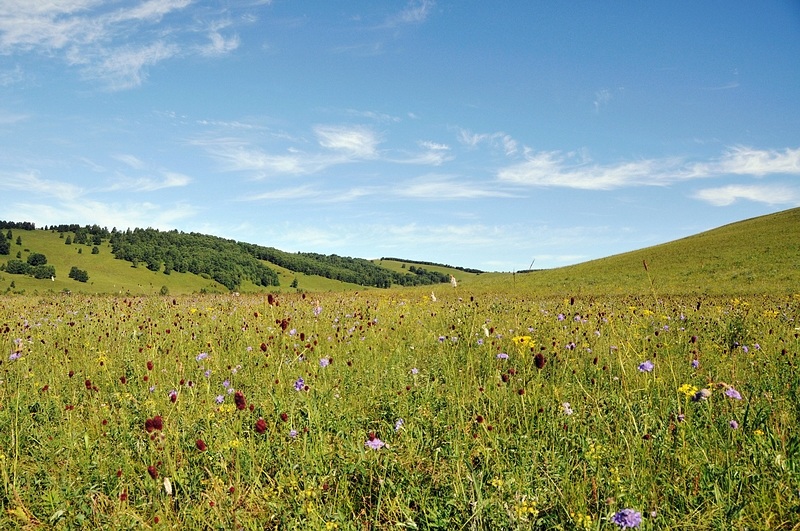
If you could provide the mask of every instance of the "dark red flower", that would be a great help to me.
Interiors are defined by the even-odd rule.
[[[158,471],[154,465],[150,465],[147,470],[152,479],[157,479],[158,475]]]
[[[234,395],[234,400],[237,410],[243,410],[247,407],[245,398],[244,394],[240,391],[236,391]]]
[[[92,383],[90,379],[86,379],[85,382],[85,386],[87,390],[91,390],[92,388]]]
[[[288,414],[284,412],[283,411],[280,415],[280,417],[283,422],[287,422],[288,420]]]
[[[149,372],[153,370],[153,362],[149,360],[148,360],[146,365]]]
[[[261,352],[266,352],[268,347],[267,347],[266,343],[262,342],[260,346],[260,349],[263,351]]]
[[[148,433],[155,431],[159,431],[163,429],[163,420],[161,416],[157,415],[152,418],[146,419],[145,424],[145,428]]]
[[[267,425],[264,419],[260,418],[256,421],[255,426],[255,431],[261,434],[265,433],[266,429],[267,429]]]
[[[545,366],[546,362],[546,359],[542,353],[537,353],[534,357],[534,363],[537,368],[537,369],[541,369]]]
[[[207,450],[207,446],[205,442],[201,439],[197,439],[196,442],[196,446],[199,451],[203,452]]]

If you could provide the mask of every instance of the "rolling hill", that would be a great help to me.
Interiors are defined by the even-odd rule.
[[[292,291],[334,291],[371,289],[359,283],[340,280],[349,278],[353,269],[365,269],[374,277],[396,279],[422,268],[426,275],[456,276],[463,290],[513,290],[533,294],[664,294],[790,294],[800,292],[800,207],[769,215],[745,220],[675,241],[562,268],[512,273],[483,273],[449,266],[391,258],[370,261],[306,253],[284,253],[278,250],[240,243],[235,244],[259,258],[259,262],[276,273],[280,286],[258,284],[244,277],[237,287],[241,292]],[[130,294],[153,294],[223,293],[230,290],[208,274],[174,270],[166,274],[163,265],[149,269],[143,264],[115,258],[111,241],[66,244],[74,234],[64,231],[11,229],[10,255],[0,257],[0,293],[41,293],[69,291],[87,293]],[[40,279],[6,272],[9,260],[25,261],[33,253],[44,254],[56,271],[55,279]],[[68,278],[67,274],[73,266],[86,271],[90,278],[84,283]]]

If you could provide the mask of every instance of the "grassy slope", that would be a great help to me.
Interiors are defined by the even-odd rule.
[[[800,208],[731,224],[672,242],[563,268],[515,274],[503,273],[484,273],[479,275],[439,266],[421,265],[425,269],[453,274],[462,286],[471,290],[523,290],[528,293],[601,294],[645,293],[670,294],[709,294],[792,293],[800,291]],[[45,254],[57,272],[56,282],[0,273],[0,293],[4,293],[13,280],[17,290],[25,289],[26,293],[71,290],[75,292],[155,294],[165,285],[171,294],[192,293],[202,290],[224,292],[225,288],[212,281],[194,275],[174,273],[167,275],[150,271],[143,267],[132,268],[129,263],[114,259],[107,243],[102,244],[98,255],[91,255],[91,246],[65,245],[59,234],[41,230],[33,231],[14,230],[10,256],[0,258],[3,263],[21,250],[24,261],[28,254],[24,249]],[[362,286],[301,274],[268,264],[278,272],[282,291],[297,291],[289,287],[293,279],[297,278],[299,291],[326,291],[365,290]],[[72,265],[87,270],[90,283],[82,284],[66,277]],[[376,259],[376,264],[403,273],[415,263]],[[244,292],[268,290],[247,284],[241,287]],[[450,286],[418,287],[423,291],[442,290]],[[21,235],[23,246],[16,246],[16,237]],[[642,261],[647,261],[649,271],[645,271]]]
[[[583,293],[599,294],[646,293],[653,291],[658,294],[766,294],[795,293],[800,290],[800,207],[774,214],[742,221],[668,243],[567,267],[513,275],[505,274],[486,274],[475,278],[476,284],[484,288],[497,289],[502,286],[538,292],[574,294]],[[648,263],[648,271],[644,268],[643,261]]]
[[[194,274],[173,272],[169,275],[151,271],[143,266],[133,268],[129,262],[115,259],[111,253],[109,242],[103,242],[99,247],[99,254],[92,255],[92,245],[65,244],[67,233],[61,239],[58,233],[40,230],[30,231],[13,229],[10,255],[0,257],[0,264],[16,257],[17,251],[21,252],[23,262],[31,252],[43,253],[56,270],[56,280],[38,280],[31,277],[0,272],[0,294],[4,293],[14,281],[13,291],[31,293],[61,292],[66,289],[78,293],[107,293],[158,294],[165,285],[171,295],[194,293],[204,290],[210,292],[227,293],[228,289],[212,280],[202,278]],[[245,292],[290,291],[332,291],[363,290],[367,288],[320,277],[298,274],[272,264],[267,264],[279,274],[281,287],[266,288],[247,283],[241,289]],[[89,281],[83,284],[67,277],[72,266],[85,270],[89,273]],[[289,287],[295,277],[299,280],[297,290]],[[22,240],[22,246],[16,245],[18,235]]]

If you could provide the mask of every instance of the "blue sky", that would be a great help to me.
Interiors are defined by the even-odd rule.
[[[73,223],[200,232],[279,248],[369,258],[389,256],[499,271],[558,267],[662,243],[735,221],[800,206],[800,4],[795,1],[718,1],[576,2],[424,0],[321,2],[270,0],[2,0],[0,16],[0,219],[50,224]]]

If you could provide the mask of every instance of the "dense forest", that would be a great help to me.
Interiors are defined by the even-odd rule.
[[[165,275],[174,271],[183,273],[188,272],[199,275],[206,275],[231,290],[237,290],[245,279],[259,286],[275,286],[279,284],[277,273],[243,250],[235,241],[201,234],[172,231],[164,232],[149,228],[138,229],[111,232],[110,241],[115,258],[128,261],[137,267],[141,264],[153,271],[159,271],[163,268]]]

